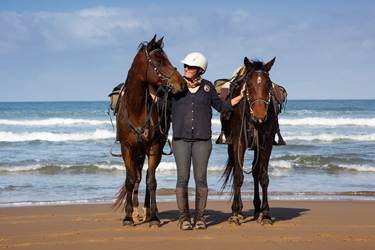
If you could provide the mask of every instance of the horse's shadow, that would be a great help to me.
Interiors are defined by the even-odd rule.
[[[307,212],[311,209],[297,208],[274,207],[270,209],[270,212],[273,223],[276,223],[282,221],[286,221],[291,220],[304,215]],[[216,210],[208,209],[206,212],[206,222],[208,226],[212,226],[221,224],[227,222],[232,213],[228,212],[224,212]],[[161,220],[161,226],[166,225],[173,222],[178,221],[179,215],[179,210],[169,210],[167,211],[163,211],[159,213],[159,217]],[[253,216],[254,214],[254,210],[250,210],[248,211],[244,211],[243,214],[246,218],[240,224],[244,224],[256,221]],[[190,213],[192,217],[192,223],[194,216],[194,210],[190,209]]]

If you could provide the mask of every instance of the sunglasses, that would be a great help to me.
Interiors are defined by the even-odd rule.
[[[188,70],[194,70],[198,68],[194,66],[191,66],[184,64],[184,68],[188,68]]]

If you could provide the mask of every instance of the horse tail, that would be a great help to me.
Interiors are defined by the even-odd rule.
[[[127,189],[125,183],[124,184],[121,189],[117,192],[117,198],[115,202],[111,207],[113,209],[118,210],[122,205],[122,211],[124,211],[126,202],[125,201],[126,196],[127,192]]]
[[[230,182],[231,182],[233,177],[233,170],[235,166],[233,150],[233,145],[228,145],[228,159],[223,173],[221,179],[224,179],[224,182],[221,188],[221,193],[227,186],[229,181]]]

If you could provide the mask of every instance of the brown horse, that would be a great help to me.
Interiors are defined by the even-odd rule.
[[[228,161],[223,176],[224,179],[223,190],[231,179],[233,180],[232,189],[233,194],[232,213],[228,223],[239,225],[243,217],[242,212],[243,206],[241,198],[241,189],[246,171],[243,170],[244,155],[247,148],[254,151],[254,159],[252,165],[252,173],[254,181],[254,198],[253,203],[255,208],[253,217],[263,224],[266,223],[271,224],[272,222],[269,212],[269,207],[267,193],[269,183],[268,166],[276,132],[278,128],[278,123],[277,118],[282,105],[277,102],[274,92],[274,86],[269,77],[269,72],[274,63],[275,58],[266,64],[260,61],[249,61],[245,56],[244,63],[247,71],[238,86],[242,86],[246,83],[246,94],[243,101],[236,107],[230,117],[222,114],[221,119],[225,136],[232,139],[232,143],[228,144]],[[240,87],[234,91],[233,97],[240,95]],[[259,194],[259,183],[262,188],[262,203]]]
[[[157,184],[155,176],[155,171],[161,160],[163,148],[166,142],[170,123],[165,116],[158,114],[158,110],[162,110],[150,98],[148,91],[148,85],[151,85],[158,89],[158,93],[162,91],[167,94],[170,89],[174,93],[178,93],[182,91],[186,88],[186,83],[184,79],[172,65],[163,50],[163,37],[155,43],[156,36],[148,43],[141,43],[139,50],[134,59],[128,74],[128,76],[122,91],[117,118],[117,139],[121,144],[121,152],[126,168],[126,180],[118,194],[118,197],[113,207],[120,208],[124,202],[125,217],[123,221],[123,226],[134,226],[134,220],[139,220],[138,209],[138,190],[142,175],[142,168],[147,154],[148,160],[148,166],[146,178],[146,193],[145,197],[143,222],[149,221],[150,227],[160,227],[160,222],[158,218],[158,211],[156,201],[156,192]]]

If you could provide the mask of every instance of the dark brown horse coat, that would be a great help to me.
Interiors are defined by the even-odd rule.
[[[224,181],[223,189],[231,179],[233,180],[232,187],[233,194],[232,213],[229,222],[239,225],[243,217],[242,212],[243,206],[241,196],[241,188],[244,178],[244,172],[243,167],[245,150],[248,149],[254,150],[254,159],[252,165],[252,173],[254,181],[254,197],[253,201],[255,208],[254,217],[264,223],[272,223],[269,213],[268,194],[267,192],[269,183],[268,168],[269,161],[272,150],[275,137],[278,127],[277,117],[280,111],[281,105],[276,99],[272,81],[270,80],[268,72],[274,64],[275,58],[266,64],[259,61],[249,61],[245,56],[246,73],[239,85],[246,84],[246,95],[243,100],[236,106],[234,111],[230,116],[222,115],[221,118],[224,132],[227,138],[231,138],[231,144],[228,145],[228,161],[223,175]],[[241,88],[238,88],[232,97],[239,96]],[[259,184],[262,189],[262,200],[260,199],[259,190]]]
[[[186,86],[185,80],[171,64],[162,48],[162,42],[163,38],[156,42],[156,34],[153,39],[148,43],[143,43],[135,57],[130,69],[128,75],[119,105],[119,109],[117,117],[117,139],[121,144],[121,151],[126,169],[126,179],[124,184],[119,192],[117,200],[113,207],[119,208],[125,201],[125,217],[123,221],[123,226],[134,226],[134,219],[139,219],[137,210],[138,204],[138,190],[142,175],[142,169],[146,155],[148,158],[148,166],[146,178],[146,195],[144,204],[145,212],[143,221],[150,221],[150,226],[160,226],[156,201],[156,192],[157,184],[155,176],[155,171],[161,160],[163,148],[166,142],[169,128],[169,122],[163,120],[163,116],[159,114],[156,106],[150,98],[148,92],[148,85],[152,85],[159,90],[170,91],[177,93],[183,91]]]

